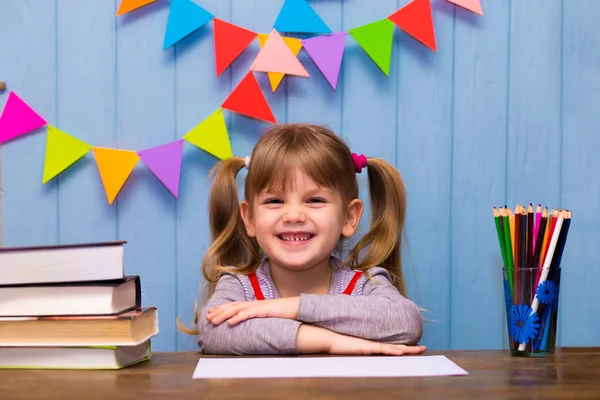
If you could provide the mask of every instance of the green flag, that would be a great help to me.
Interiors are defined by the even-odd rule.
[[[84,156],[91,150],[91,146],[48,124],[46,148],[43,176],[43,185],[65,170]]]
[[[196,126],[182,138],[205,151],[220,159],[226,159],[233,156],[226,126],[221,107],[212,114]]]
[[[393,22],[386,18],[379,21],[374,22],[355,28],[349,30],[348,32],[357,42],[361,47],[384,73],[389,77],[393,40],[394,26]]]

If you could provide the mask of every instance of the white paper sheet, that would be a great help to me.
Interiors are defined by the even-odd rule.
[[[424,356],[376,357],[372,356],[338,357],[282,357],[260,358],[200,358],[193,375],[193,379],[269,378],[328,377],[415,377],[434,376],[467,375],[466,371],[444,356]]]

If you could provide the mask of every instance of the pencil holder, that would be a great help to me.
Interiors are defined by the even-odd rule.
[[[554,353],[556,342],[558,309],[560,282],[560,268],[545,270],[537,268],[509,268],[503,267],[505,300],[509,347],[512,356],[538,357]]]

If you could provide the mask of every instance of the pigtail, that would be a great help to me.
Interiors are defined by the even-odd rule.
[[[258,245],[255,240],[248,236],[240,213],[236,177],[239,172],[245,165],[245,159],[238,157],[233,157],[219,162],[211,171],[210,175],[214,177],[209,200],[209,219],[211,235],[211,244],[202,261],[201,270],[205,280],[205,287],[204,296],[206,300],[213,294],[217,281],[223,272],[247,272],[254,269],[260,261],[260,254]],[[194,335],[198,334],[197,324],[200,316],[200,309],[195,303],[194,327],[189,328],[182,324],[178,316],[177,323],[180,330],[187,334]]]
[[[212,242],[202,261],[202,274],[209,284],[208,297],[212,294],[214,287],[222,272],[226,272],[232,270],[243,271],[258,265],[260,258],[259,248],[255,240],[248,236],[240,213],[238,194],[236,183],[236,177],[238,173],[245,165],[245,159],[238,157],[232,157],[218,163],[210,173],[215,176],[211,190],[209,202],[209,217]]]
[[[377,266],[387,269],[392,277],[392,282],[402,295],[406,297],[406,291],[401,262],[401,241],[404,227],[406,204],[406,191],[400,173],[392,166],[383,160],[376,158],[368,158],[367,163],[371,208],[371,222],[369,230],[349,253],[349,263],[351,267],[366,271],[372,267]],[[358,257],[364,253],[362,260]]]

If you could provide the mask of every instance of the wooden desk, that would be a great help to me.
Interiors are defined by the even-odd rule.
[[[574,399],[600,398],[600,348],[562,348],[555,355],[545,358],[530,359],[510,357],[507,351],[466,351],[432,352],[427,354],[443,354],[468,371],[470,375],[466,376],[423,378],[313,379],[229,380],[192,380],[192,374],[199,357],[197,353],[155,353],[151,361],[119,371],[52,371],[0,370],[0,399],[5,400],[36,399],[109,399],[113,398],[142,400],[159,398],[170,399],[329,399],[337,398],[350,399],[377,399],[408,398],[430,399],[449,398],[515,399],[519,398]]]

